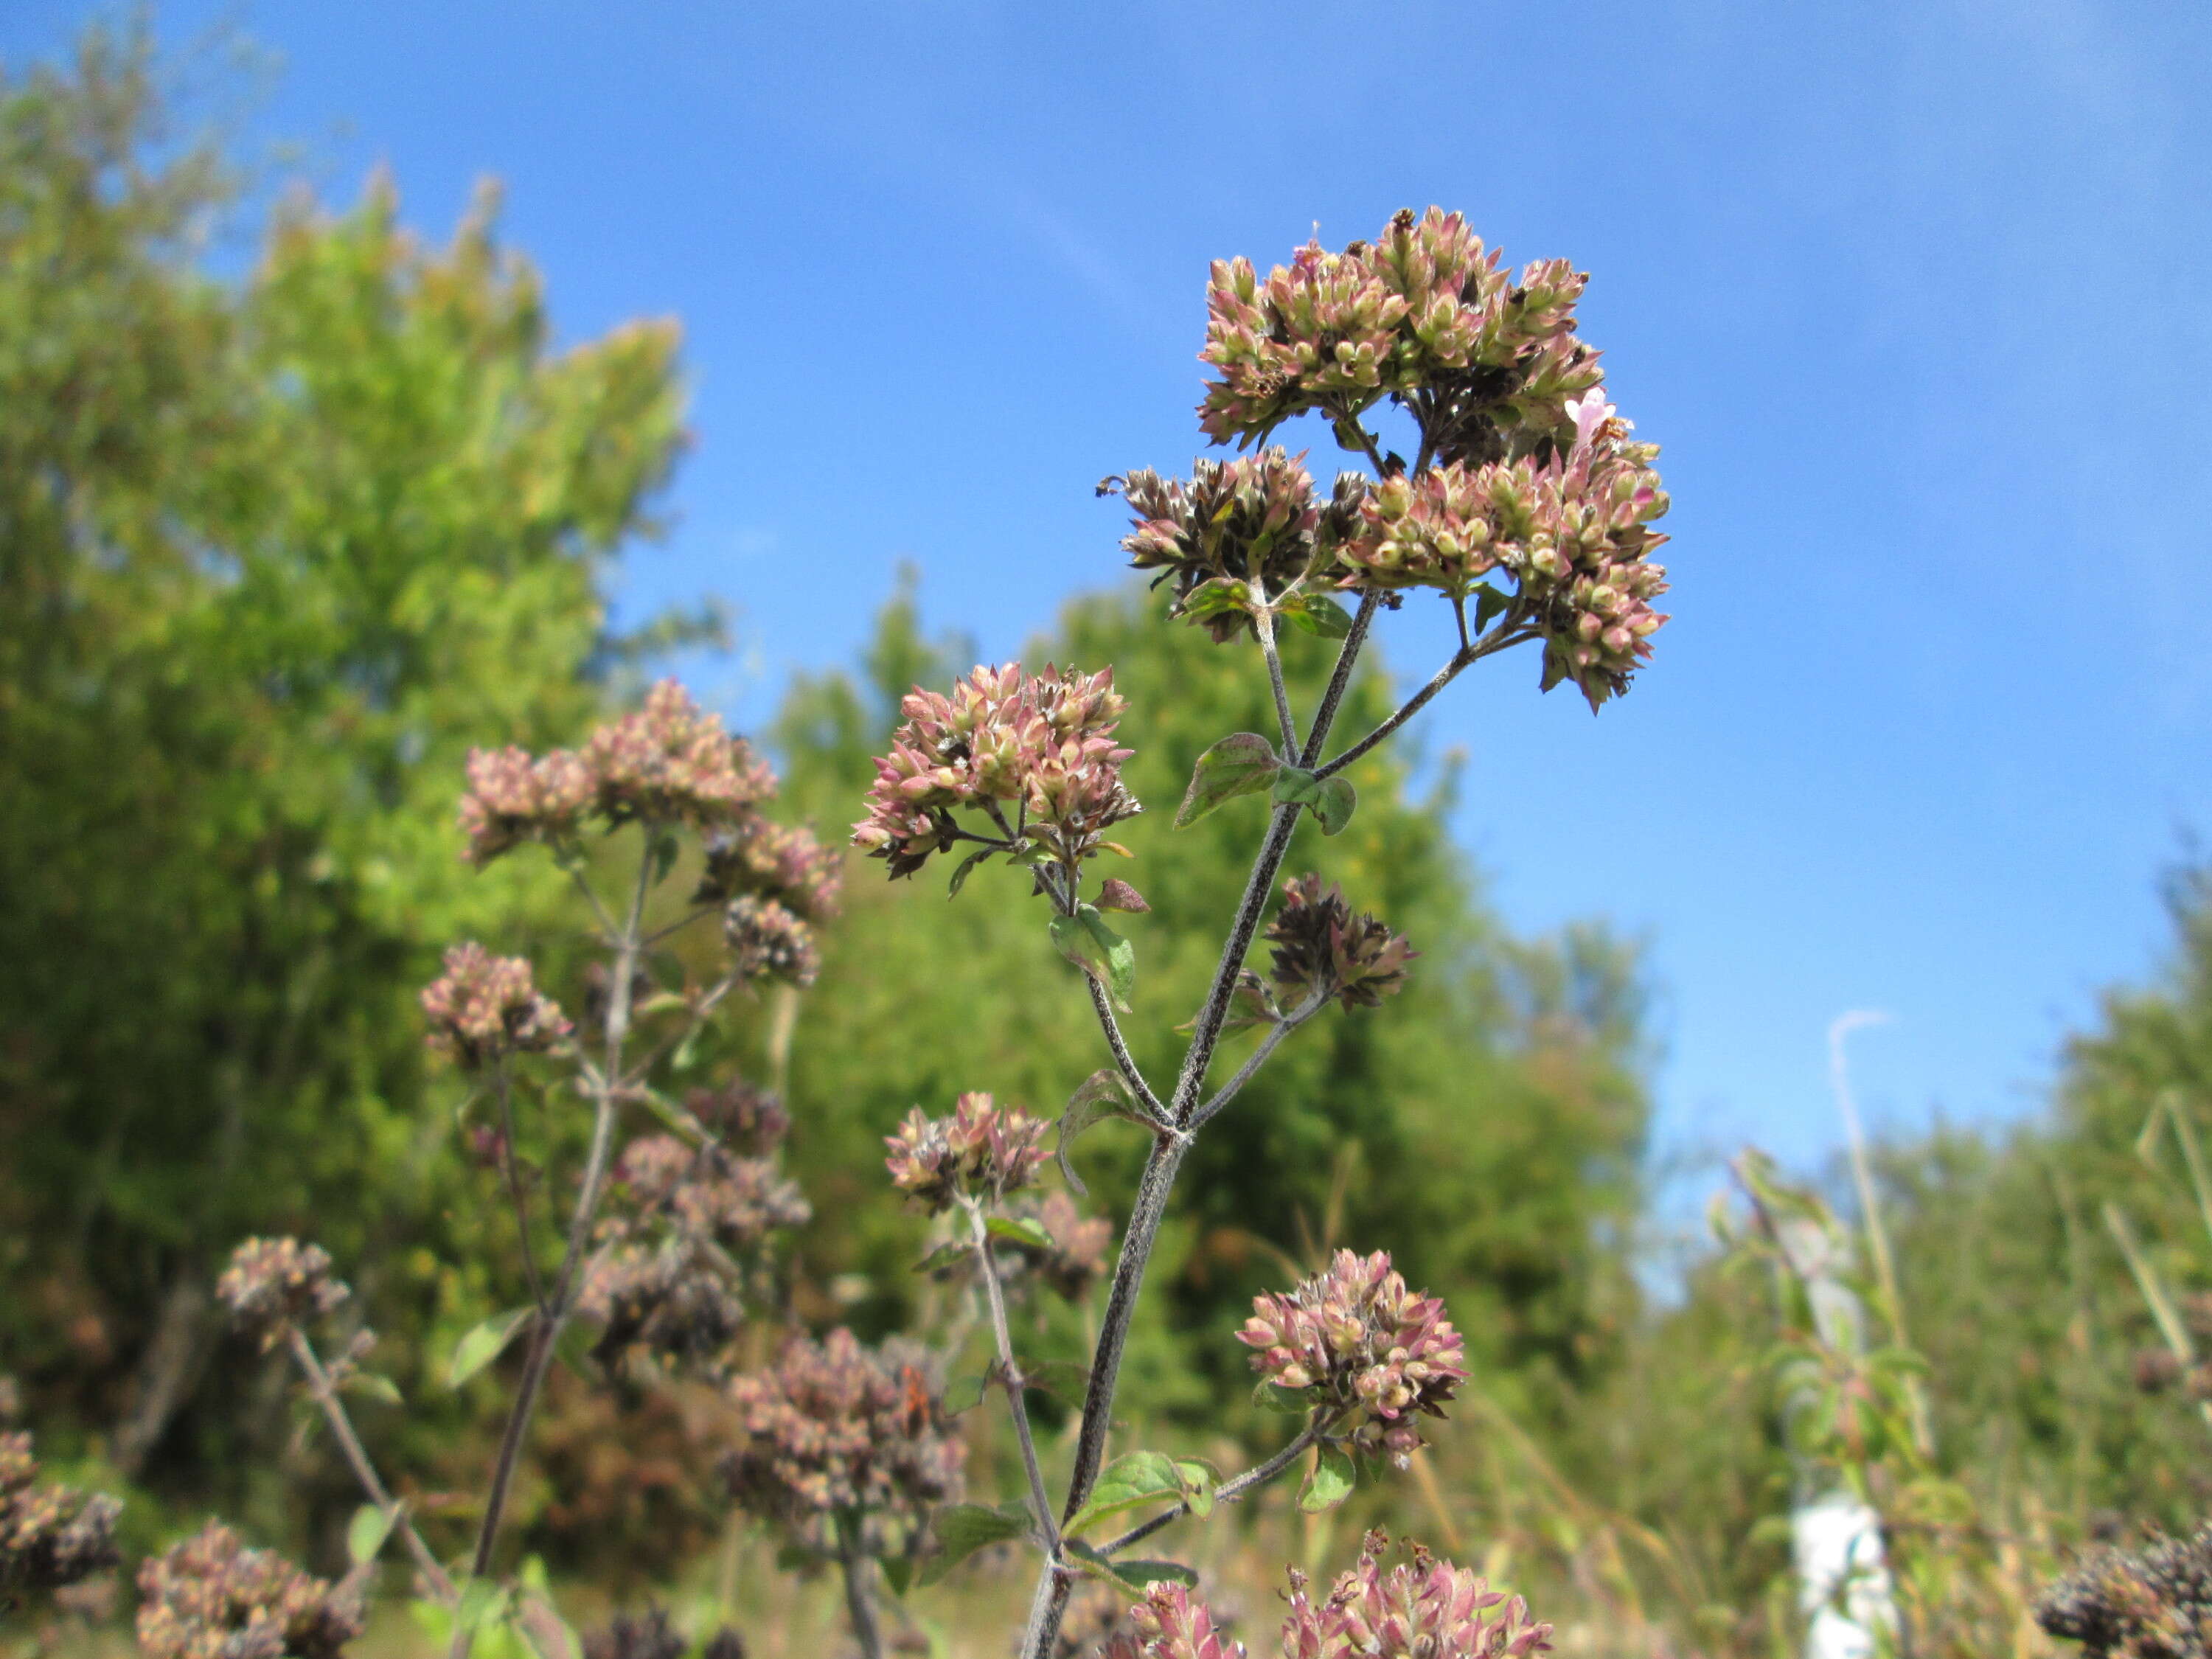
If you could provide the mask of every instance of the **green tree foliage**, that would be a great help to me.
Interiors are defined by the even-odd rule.
[[[1420,950],[1407,992],[1356,1018],[1317,1021],[1293,1040],[1200,1145],[1162,1262],[1174,1287],[1139,1362],[1154,1369],[1131,1396],[1216,1410],[1249,1394],[1246,1354],[1230,1339],[1256,1289],[1291,1283],[1331,1244],[1390,1249],[1411,1280],[1446,1296],[1493,1385],[1520,1407],[1557,1401],[1543,1382],[1583,1374],[1608,1356],[1629,1297],[1618,1239],[1635,1211],[1645,1116],[1638,985],[1632,953],[1594,929],[1533,943],[1510,938],[1481,904],[1474,876],[1449,839],[1443,793],[1413,797],[1403,760],[1383,756],[1354,769],[1361,805],[1349,830],[1333,840],[1304,825],[1285,872],[1318,868]],[[830,939],[823,977],[799,1014],[793,1062],[796,1168],[817,1201],[816,1267],[866,1274],[877,1321],[901,1317],[913,1282],[914,1231],[884,1206],[880,1137],[912,1103],[942,1112],[962,1090],[984,1089],[1050,1114],[1105,1056],[1079,981],[1046,938],[1046,910],[1019,872],[986,865],[950,906],[939,876],[890,884],[873,862],[854,868],[846,917]],[[1089,671],[1110,664],[1131,706],[1122,736],[1138,751],[1125,773],[1147,811],[1116,832],[1135,856],[1115,869],[1150,901],[1151,913],[1115,919],[1138,951],[1131,1043],[1150,1076],[1169,1078],[1182,1049],[1172,1027],[1194,1015],[1267,811],[1263,797],[1236,801],[1185,830],[1170,824],[1199,752],[1225,732],[1273,729],[1265,684],[1198,629],[1162,627],[1145,612],[1164,601],[1139,589],[1079,599],[1028,655]],[[860,678],[835,674],[798,684],[775,731],[793,797],[829,829],[854,817],[902,694],[916,680],[941,684],[969,665],[958,645],[925,638],[909,593],[887,608]],[[1085,1138],[1077,1163],[1104,1197],[1124,1209],[1141,1154],[1138,1131],[1110,1123]],[[1294,635],[1288,654],[1294,702],[1310,708],[1333,659],[1322,642]],[[1354,735],[1389,712],[1390,693],[1380,672],[1361,676],[1340,726]],[[1224,1045],[1222,1076],[1249,1050],[1249,1036]]]
[[[2000,1139],[1943,1133],[1892,1151],[1885,1167],[1899,1221],[1900,1269],[1917,1336],[1948,1384],[1942,1431],[1960,1455],[2045,1492],[2054,1507],[2085,1523],[2100,1510],[2187,1528],[2212,1504],[2212,1435],[2184,1384],[2147,1392],[2135,1386],[2137,1354],[2160,1355],[2165,1345],[2106,1212],[2117,1213],[2185,1322],[2200,1359],[2212,1349],[2212,1243],[2174,1136],[2145,1130],[2162,1102],[2190,1124],[2201,1151],[2212,1139],[2212,873],[2199,866],[2178,872],[2168,886],[2175,944],[2166,969],[2151,982],[2109,992],[2096,1026],[2070,1040],[2047,1115]]]
[[[407,234],[387,184],[340,216],[298,198],[276,212],[255,270],[237,283],[204,276],[195,257],[228,183],[213,147],[165,145],[144,42],[91,33],[72,70],[35,70],[0,82],[0,885],[1,1344],[49,1423],[72,1412],[135,1468],[190,1401],[215,1340],[204,1286],[240,1233],[305,1224],[339,1258],[437,1304],[440,1269],[418,1245],[470,1189],[425,1099],[415,992],[449,938],[495,926],[509,939],[547,913],[543,872],[471,877],[459,866],[452,808],[468,745],[569,738],[603,702],[600,573],[626,540],[653,527],[645,510],[683,444],[674,328],[647,324],[556,352],[534,271],[498,244],[486,198],[443,249]]]

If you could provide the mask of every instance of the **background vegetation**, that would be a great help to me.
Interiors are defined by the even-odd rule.
[[[481,931],[557,963],[565,945],[543,872],[520,860],[467,877],[450,815],[468,746],[573,741],[656,654],[714,637],[710,617],[610,631],[604,579],[641,538],[684,443],[678,330],[655,322],[556,349],[530,264],[500,244],[489,198],[443,246],[408,233],[388,182],[341,212],[293,195],[270,213],[246,275],[210,275],[210,238],[242,222],[240,180],[220,142],[167,131],[142,44],[94,33],[75,64],[0,82],[0,1365],[57,1472],[127,1492],[141,1547],[220,1509],[314,1558],[353,1502],[338,1473],[294,1443],[282,1371],[227,1340],[206,1292],[224,1252],[247,1232],[311,1231],[351,1278],[388,1370],[434,1410],[369,1424],[434,1517],[441,1474],[483,1460],[486,1402],[437,1388],[437,1362],[510,1276],[489,1182],[451,1127],[452,1085],[425,1066],[412,998],[449,939]],[[1504,929],[1445,828],[1450,767],[1424,793],[1396,761],[1355,774],[1364,805],[1351,834],[1293,852],[1411,933],[1423,954],[1407,995],[1293,1043],[1202,1149],[1171,1226],[1128,1391],[1172,1436],[1266,1437],[1231,1331],[1251,1297],[1340,1242],[1382,1248],[1450,1304],[1476,1365],[1468,1407],[1398,1511],[1528,1588],[1544,1615],[1644,1646],[1749,1651],[1781,1634],[1771,1517],[1787,1506],[1790,1470],[1765,1359],[1776,1328],[1771,1285],[1711,1261],[1656,1299],[1636,1277],[1651,1045],[1636,951],[1595,925],[1530,939]],[[2212,1069],[2212,886],[2191,873],[2175,881],[2176,957],[2157,984],[2118,993],[2071,1048],[2045,1114],[2002,1135],[1944,1133],[1877,1150],[1905,1334],[1929,1361],[1934,1464],[1972,1496],[1992,1533],[2063,1545],[2118,1517],[2186,1526],[2205,1509],[2204,1425],[2185,1389],[2139,1389],[2134,1355],[2160,1340],[2105,1212],[2118,1206],[2188,1320],[2211,1308],[2212,1265],[2173,1140],[2141,1141],[2154,1103],[2202,1119]],[[858,879],[813,992],[743,1008],[696,1065],[775,1079],[793,1104],[790,1166],[816,1206],[789,1291],[796,1318],[889,1331],[914,1311],[916,1223],[887,1200],[878,1139],[907,1107],[980,1088],[1050,1111],[1096,1061],[1088,1016],[1018,891],[981,882],[954,908],[936,886]],[[1166,842],[1166,809],[1213,736],[1270,723],[1252,684],[1197,631],[1146,621],[1163,601],[1133,586],[1079,599],[1030,657],[1116,669],[1139,751],[1127,775],[1152,811],[1130,827],[1143,1002],[1194,1010],[1252,829],[1233,809]],[[612,1597],[742,1578],[743,1549],[673,1408],[604,1396],[559,1383],[544,1428],[552,1478],[526,1498],[537,1548]],[[769,732],[793,807],[832,836],[852,817],[903,689],[969,666],[959,641],[931,635],[912,590],[888,597],[871,650],[848,672],[799,679]],[[1083,1170],[1121,1208],[1137,1157],[1105,1130],[1085,1140]],[[1263,1510],[1254,1556],[1321,1555],[1326,1540]],[[1389,707],[1380,670],[1355,688],[1354,727]]]

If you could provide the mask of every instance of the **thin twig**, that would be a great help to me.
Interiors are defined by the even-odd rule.
[[[1221,1484],[1213,1493],[1216,1503],[1236,1503],[1289,1469],[1305,1452],[1325,1437],[1345,1414],[1340,1412],[1310,1420],[1297,1437],[1261,1463]],[[1191,1511],[1187,1500],[1157,1515],[1098,1547],[1100,1554],[1109,1558],[1157,1532]]]
[[[1316,776],[1324,779],[1339,773],[1386,740],[1473,664],[1534,635],[1519,626],[1515,617],[1509,617],[1492,630],[1456,653],[1420,690],[1371,732],[1328,763],[1315,769]]]
[[[377,1474],[326,1371],[305,1334],[294,1326],[289,1332],[290,1349],[362,1488],[373,1505],[383,1511],[399,1532],[425,1581],[437,1598],[449,1606],[458,1601],[458,1593],[449,1576],[422,1540],[404,1507],[394,1500]]]
[[[605,943],[611,947],[619,937],[620,930],[595,890],[590,884],[578,863],[568,862],[566,866],[577,889],[586,899],[603,929]]]
[[[550,1312],[536,1261],[526,1191],[520,1181],[515,1145],[515,1126],[512,1106],[512,1083],[506,1062],[502,1058],[495,1067],[495,1085],[501,1117],[501,1164],[511,1205],[516,1218],[520,1249],[533,1303],[542,1320]]]
[[[1212,1097],[1192,1115],[1188,1127],[1193,1133],[1224,1109],[1260,1069],[1287,1035],[1311,1018],[1329,1000],[1326,989],[1316,989],[1300,1006],[1277,1021],[1241,1067]]]
[[[998,1354],[1000,1378],[1007,1401],[1030,1490],[1030,1502],[1049,1558],[1056,1561],[1060,1556],[1060,1539],[1035,1446],[1025,1401],[1027,1381],[1013,1353],[1003,1288],[981,1205],[969,1199],[963,1201],[970,1224],[972,1246],[986,1292]]]
[[[708,905],[696,908],[678,921],[665,925],[641,940],[641,949],[650,950],[708,916],[715,914],[720,906]]]

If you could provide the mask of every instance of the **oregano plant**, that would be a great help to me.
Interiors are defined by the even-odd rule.
[[[1268,687],[1274,729],[1224,733],[1200,756],[1173,822],[1249,814],[1253,859],[1174,1076],[1148,1076],[1123,1034],[1142,1004],[1133,923],[1147,908],[1115,831],[1144,809],[1122,779],[1129,709],[1109,668],[979,666],[948,690],[908,693],[852,842],[903,879],[941,862],[951,891],[1018,871],[1095,1015],[1103,1051],[1053,1121],[979,1091],[909,1115],[887,1139],[889,1190],[930,1217],[936,1323],[868,1344],[848,1329],[795,1330],[770,1293],[776,1237],[811,1215],[776,1158],[793,1121],[779,1099],[735,1078],[699,1087],[691,1062],[702,1031],[733,995],[810,984],[842,877],[837,854],[765,813],[777,785],[765,763],[670,681],[572,750],[474,752],[459,823],[472,865],[535,848],[569,878],[597,959],[562,1006],[526,958],[459,942],[420,1000],[428,1038],[466,1085],[456,1115],[514,1229],[513,1305],[460,1335],[441,1367],[447,1387],[503,1382],[502,1427],[463,1537],[442,1535],[379,1470],[354,1410],[401,1402],[324,1250],[288,1237],[246,1241],[217,1287],[232,1318],[289,1364],[362,1491],[340,1578],[319,1579],[216,1522],[141,1566],[140,1646],[162,1659],[337,1655],[362,1631],[376,1565],[396,1547],[412,1565],[417,1620],[453,1659],[682,1654],[665,1613],[624,1616],[588,1644],[559,1615],[542,1569],[503,1548],[535,1415],[555,1366],[637,1389],[704,1379],[726,1407],[714,1469],[731,1502],[775,1529],[789,1566],[838,1573],[851,1636],[867,1659],[887,1652],[885,1595],[946,1579],[992,1545],[1035,1551],[1023,1659],[1061,1659],[1076,1586],[1115,1604],[1084,1644],[1093,1659],[1231,1659],[1242,1654],[1176,1556],[1176,1531],[1293,1476],[1308,1513],[1342,1504],[1365,1471],[1406,1468],[1468,1377],[1466,1346],[1440,1300],[1408,1285],[1386,1250],[1341,1250],[1299,1285],[1259,1297],[1241,1331],[1261,1401],[1289,1425],[1276,1450],[1235,1474],[1168,1448],[1112,1445],[1121,1362],[1173,1193],[1192,1146],[1297,1030],[1334,1009],[1356,1018],[1402,988],[1418,957],[1410,939],[1318,874],[1283,871],[1303,820],[1334,837],[1358,811],[1349,771],[1478,661],[1530,645],[1544,690],[1571,682],[1595,710],[1627,689],[1658,628],[1664,492],[1574,325],[1583,277],[1557,259],[1509,273],[1458,216],[1431,209],[1334,253],[1311,243],[1262,279],[1244,259],[1212,266],[1200,430],[1239,455],[1197,460],[1186,479],[1138,470],[1101,484],[1133,514],[1121,548],[1167,592],[1166,613],[1253,657]],[[1547,1647],[1551,1629],[1473,1572],[1376,1534],[1323,1598],[1291,1573],[1279,1651],[1297,1659],[1523,1658]],[[0,1437],[0,1601],[64,1587],[114,1561],[115,1505],[40,1481],[27,1436]],[[1448,607],[1456,643],[1431,677],[1371,730],[1345,736],[1335,724],[1379,616],[1425,592]],[[976,1395],[1002,1401],[1021,1469],[1017,1492],[973,1497],[951,1382],[972,1341],[988,1354]],[[1134,1125],[1148,1146],[1132,1206],[1119,1223],[1084,1212],[1070,1147],[1104,1121]],[[1056,1367],[1022,1351],[1052,1298],[1086,1306],[1106,1281],[1086,1363]],[[1286,422],[1316,414],[1355,463],[1325,490],[1275,437]],[[1334,667],[1313,708],[1294,708],[1279,652],[1285,629],[1335,643]],[[1029,1401],[1073,1370],[1074,1417],[1057,1442],[1039,1433]],[[1386,448],[1375,418],[1391,405],[1410,422],[1412,458]],[[781,1327],[771,1359],[740,1334],[765,1318]],[[702,1651],[735,1659],[743,1642],[724,1630]]]
[[[1139,469],[1099,485],[1132,509],[1123,550],[1170,592],[1167,614],[1257,655],[1276,715],[1273,732],[1226,733],[1199,758],[1175,824],[1226,811],[1253,811],[1256,844],[1249,875],[1175,1077],[1148,1078],[1123,1036],[1139,969],[1133,947],[1108,917],[1144,905],[1127,880],[1096,873],[1114,829],[1141,809],[1122,781],[1124,705],[1109,669],[980,667],[949,691],[913,690],[853,839],[898,879],[948,857],[953,893],[994,860],[1024,871],[1058,950],[1081,972],[1109,1063],[1074,1093],[1060,1121],[1060,1147],[1102,1117],[1134,1121],[1151,1140],[1101,1318],[1068,1470],[1055,1495],[1046,1480],[1024,1405],[1024,1376],[1001,1327],[996,1373],[1022,1453],[1027,1492],[1003,1507],[960,1510],[939,1528],[947,1553],[1019,1534],[1039,1552],[1023,1659],[1048,1659],[1075,1583],[1087,1577],[1143,1598],[1117,1652],[1171,1659],[1240,1653],[1190,1597],[1188,1570],[1126,1552],[1303,1465],[1302,1506],[1324,1509],[1350,1493],[1360,1460],[1402,1465],[1465,1375],[1463,1344],[1435,1299],[1409,1291],[1385,1254],[1340,1253],[1327,1271],[1284,1295],[1261,1297],[1244,1332],[1264,1392],[1292,1407],[1301,1424],[1278,1454],[1228,1480],[1200,1462],[1139,1449],[1108,1459],[1118,1380],[1129,1328],[1179,1173],[1195,1139],[1295,1030],[1330,1007],[1367,1008],[1404,982],[1409,942],[1313,875],[1280,880],[1301,818],[1336,836],[1358,805],[1348,771],[1479,661],[1526,644],[1540,654],[1541,690],[1571,682],[1595,710],[1626,690],[1666,618],[1650,605],[1666,587],[1655,523],[1668,508],[1647,445],[1606,399],[1597,355],[1574,331],[1584,276],[1555,258],[1510,273],[1456,213],[1401,211],[1376,238],[1332,252],[1312,241],[1264,278],[1243,258],[1212,267],[1200,430],[1243,454],[1195,461],[1188,479]],[[1403,1621],[1346,1635],[1340,1616],[1382,1583],[1375,1547],[1317,1614],[1297,1590],[1285,1653],[1525,1651],[1543,1629],[1484,1630],[1494,1598],[1419,1555],[1400,1589],[1441,1620],[1421,1646]],[[1342,741],[1334,722],[1378,616],[1427,591],[1449,608],[1457,645],[1432,676],[1374,728]],[[1030,1160],[1002,1153],[985,1125],[919,1121],[905,1133],[915,1144],[983,1146],[945,1195],[969,1212],[988,1279],[993,1212]],[[1317,706],[1293,708],[1279,648],[1285,628],[1338,641],[1335,665]],[[1271,441],[1287,421],[1312,414],[1357,463],[1323,493],[1299,456]],[[1410,418],[1414,454],[1387,451],[1372,417],[1388,405]],[[1222,1039],[1241,1027],[1260,1031],[1243,1062],[1214,1078]]]

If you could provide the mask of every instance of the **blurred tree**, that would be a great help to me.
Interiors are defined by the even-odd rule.
[[[277,210],[258,269],[236,284],[203,275],[196,258],[230,185],[215,144],[167,142],[144,39],[92,30],[70,72],[40,68],[0,81],[0,1343],[42,1412],[106,1431],[109,1455],[128,1473],[167,1444],[216,1340],[204,1292],[219,1256],[242,1232],[307,1224],[341,1261],[411,1274],[426,1305],[441,1294],[435,1261],[391,1249],[437,1229],[464,1174],[428,1155],[444,1123],[422,1113],[415,992],[447,939],[481,928],[508,939],[548,915],[549,875],[522,864],[475,878],[459,866],[452,808],[468,745],[569,738],[602,703],[607,641],[597,580],[621,545],[653,527],[645,508],[683,446],[674,327],[644,324],[556,353],[534,271],[497,244],[488,195],[441,251],[402,231],[388,184],[337,218],[297,198]]]

